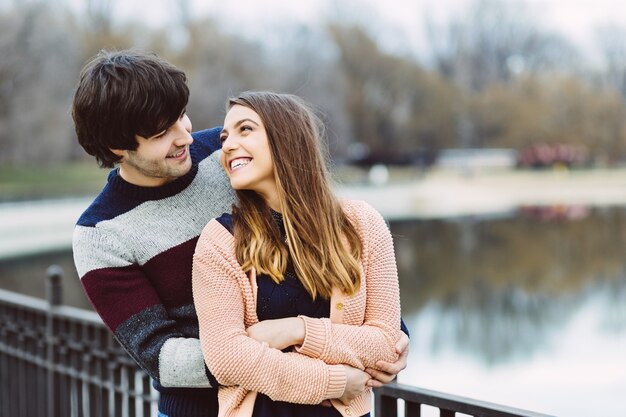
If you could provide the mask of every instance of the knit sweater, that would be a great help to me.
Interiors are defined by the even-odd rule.
[[[220,416],[233,417],[251,416],[256,392],[260,392],[275,400],[306,404],[317,404],[326,399],[331,399],[334,406],[345,416],[358,416],[367,413],[371,406],[371,390],[367,391],[346,406],[337,400],[345,391],[346,377],[342,363],[359,368],[374,367],[377,360],[396,361],[395,343],[400,335],[400,304],[398,279],[391,235],[381,215],[365,202],[348,201],[343,203],[344,210],[360,236],[363,247],[361,262],[361,285],[358,293],[348,297],[335,289],[331,298],[330,319],[302,317],[305,324],[304,343],[292,352],[282,352],[246,336],[245,329],[258,321],[256,310],[256,278],[254,270],[248,275],[243,272],[234,255],[234,238],[217,220],[211,220],[201,234],[194,257],[193,272],[193,291],[200,327],[200,340],[207,365],[222,386],[219,390]]]
[[[170,416],[205,417],[217,414],[215,382],[205,366],[198,338],[198,324],[192,297],[191,281],[192,257],[199,234],[210,219],[230,209],[235,197],[219,161],[219,128],[193,133],[194,141],[190,148],[192,167],[188,174],[160,187],[142,187],[133,185],[122,179],[117,169],[112,171],[104,188],[78,220],[73,237],[73,251],[76,268],[85,292],[97,313],[134,360],[156,381],[155,385],[160,392],[159,410]]]

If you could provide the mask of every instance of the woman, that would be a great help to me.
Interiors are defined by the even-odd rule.
[[[220,416],[340,416],[368,416],[371,404],[371,389],[367,388],[368,375],[360,370],[371,368],[380,360],[392,362],[397,359],[395,344],[400,335],[400,306],[398,280],[391,235],[382,217],[367,203],[353,201],[339,202],[332,192],[321,151],[321,122],[297,96],[264,92],[248,92],[230,100],[222,134],[222,163],[239,198],[231,213],[210,221],[200,237],[194,258],[193,279],[194,300],[200,324],[200,338],[207,365],[219,383]],[[329,398],[333,408],[318,405]]]

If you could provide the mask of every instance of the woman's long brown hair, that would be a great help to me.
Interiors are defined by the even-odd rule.
[[[277,283],[282,281],[290,256],[297,276],[314,300],[318,295],[328,300],[335,286],[348,296],[354,294],[360,286],[359,260],[361,256],[362,246],[358,233],[343,211],[332,191],[322,151],[323,126],[320,120],[305,102],[297,96],[267,92],[247,92],[228,100],[227,108],[237,105],[248,107],[257,113],[265,126],[272,158],[280,206],[286,233],[286,243],[281,238],[281,234],[272,217],[271,210],[260,195],[250,190],[237,190],[238,201],[233,210],[236,257],[246,272],[254,267],[258,274],[267,274]]]

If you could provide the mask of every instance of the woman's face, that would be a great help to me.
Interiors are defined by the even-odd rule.
[[[235,104],[228,112],[225,118],[223,128],[220,137],[222,144],[221,162],[230,180],[231,186],[237,190],[253,190],[260,194],[274,210],[278,208],[273,204],[277,199],[277,190],[273,167],[273,161],[269,147],[267,135],[263,122],[257,113],[248,107]]]

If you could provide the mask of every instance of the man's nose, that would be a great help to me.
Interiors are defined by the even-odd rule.
[[[176,134],[175,144],[178,146],[182,146],[190,144],[194,141],[191,135],[191,126],[190,121],[188,124],[183,118],[175,123],[174,127]]]

